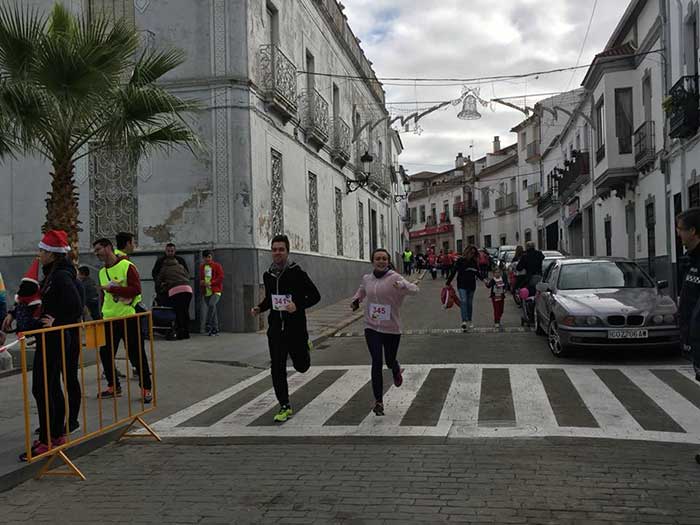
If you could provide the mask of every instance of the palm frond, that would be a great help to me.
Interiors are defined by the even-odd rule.
[[[0,70],[4,75],[14,79],[22,79],[27,77],[30,72],[46,26],[46,18],[33,9],[22,9],[4,4],[0,6]]]
[[[155,151],[167,152],[179,147],[185,147],[194,153],[194,149],[198,142],[196,136],[190,128],[182,124],[174,122],[169,122],[161,126],[155,127],[144,133],[129,137],[125,145],[129,161],[132,165],[136,165],[141,158]]]
[[[71,39],[75,33],[76,25],[74,16],[60,3],[56,3],[53,8],[49,19],[48,32],[49,38],[60,38]]]
[[[180,65],[185,62],[185,52],[176,49],[161,51],[157,50],[143,53],[135,65],[130,81],[131,86],[141,87],[154,82]]]

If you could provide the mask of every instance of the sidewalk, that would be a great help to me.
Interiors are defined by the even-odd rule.
[[[269,364],[267,338],[264,332],[249,334],[222,333],[218,338],[194,334],[191,339],[183,341],[168,341],[156,339],[156,370],[158,409],[145,417],[147,422],[154,422],[213,395],[268,368]],[[0,493],[28,479],[40,468],[40,464],[28,465],[18,462],[18,455],[24,451],[24,423],[21,373],[0,377]],[[348,299],[320,309],[313,309],[307,314],[310,338],[317,345],[338,331],[362,317],[362,312],[350,312]],[[96,397],[97,385],[94,350],[84,355],[85,363],[86,390],[83,394],[88,413],[87,430],[95,430],[98,422]],[[118,434],[112,433],[104,439],[98,438],[68,450],[67,455],[72,458],[89,452],[113,440]],[[118,367],[123,373],[128,367],[122,348],[117,355]],[[30,426],[32,431],[37,425],[36,407],[32,397]],[[128,410],[125,393],[117,407],[123,415]],[[136,397],[139,385],[132,380],[132,397]],[[103,404],[111,414],[112,402]],[[122,379],[122,387],[126,393],[126,380]],[[421,278],[422,273],[413,279]]]

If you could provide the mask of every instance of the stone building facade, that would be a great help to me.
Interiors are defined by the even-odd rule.
[[[136,232],[140,249],[136,261],[146,279],[154,256],[171,241],[195,263],[201,249],[212,248],[227,273],[221,308],[223,330],[250,331],[260,327],[246,313],[259,296],[262,275],[269,264],[269,243],[274,234],[287,233],[292,243],[292,257],[304,267],[318,285],[325,305],[349,296],[368,267],[367,260],[372,249],[385,244],[394,253],[401,252],[405,232],[396,195],[402,193],[397,164],[402,144],[389,128],[383,90],[336,0],[73,0],[67,4],[74,12],[103,13],[132,20],[142,38],[142,46],[183,48],[188,61],[163,80],[163,85],[176,94],[199,101],[203,109],[189,118],[205,145],[195,156],[186,150],[144,159],[136,170],[129,170],[118,156],[87,155],[77,166],[76,177],[80,195],[81,253],[89,253],[91,240],[127,229]],[[0,265],[11,286],[18,281],[35,249],[44,215],[44,194],[49,188],[48,166],[42,159],[22,158],[0,165],[0,219]],[[367,185],[349,193],[348,183],[370,173]],[[54,0],[31,0],[39,9],[49,9]],[[372,163],[364,166],[359,159],[366,151],[374,157]]]

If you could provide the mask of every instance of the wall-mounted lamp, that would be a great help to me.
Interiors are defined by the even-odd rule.
[[[360,159],[360,160],[364,168],[364,174],[358,174],[355,180],[346,180],[346,194],[349,194],[366,186],[370,179],[370,166],[374,159],[372,155],[366,150]]]

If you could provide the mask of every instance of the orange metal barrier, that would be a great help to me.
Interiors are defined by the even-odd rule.
[[[157,406],[156,372],[152,312],[145,312],[129,316],[81,323],[25,332],[19,340],[24,408],[25,440],[27,462],[31,463],[48,458],[47,462],[38,473],[37,478],[47,475],[60,476],[75,476],[85,480],[85,476],[65,454],[66,449],[123,426],[126,426],[118,439],[151,437],[160,441],[159,437],[143,419],[144,415],[154,410]],[[45,410],[37,416],[45,419],[48,436],[48,451],[36,454],[32,451],[31,398],[27,365],[27,340],[30,336],[37,339],[36,352],[41,352],[42,369],[38,373],[43,374],[43,399]],[[116,369],[115,327],[119,328],[120,323],[124,336],[122,341],[126,358],[126,411],[124,407],[124,397],[115,395],[111,398],[103,398],[99,395],[106,381],[102,377],[100,349],[107,344],[106,333],[111,334],[111,370],[114,383],[117,379]],[[65,411],[65,443],[54,445],[53,441],[63,436],[51,436],[51,423],[47,363],[47,352],[59,351]],[[78,334],[79,348],[79,378],[81,392],[80,409],[82,417],[82,432],[76,437],[72,437],[69,429],[70,409],[69,404],[66,335],[67,330]],[[132,396],[128,332],[128,322],[132,318],[137,323],[138,339],[139,384],[144,385],[144,354],[150,362],[152,403],[148,407],[144,401],[142,391],[139,392],[140,403],[136,403]],[[85,352],[95,352],[97,394],[96,399],[97,421],[95,430],[89,430],[86,384],[86,367],[84,362]],[[61,348],[47,347],[47,334],[59,333]],[[51,470],[55,459],[59,457],[68,468],[67,470]],[[144,317],[148,320],[148,339],[141,337],[141,323]],[[136,422],[147,431],[142,434],[128,433]],[[106,414],[103,406],[105,402],[112,405],[111,417]],[[142,350],[147,339],[150,349],[148,355]]]

